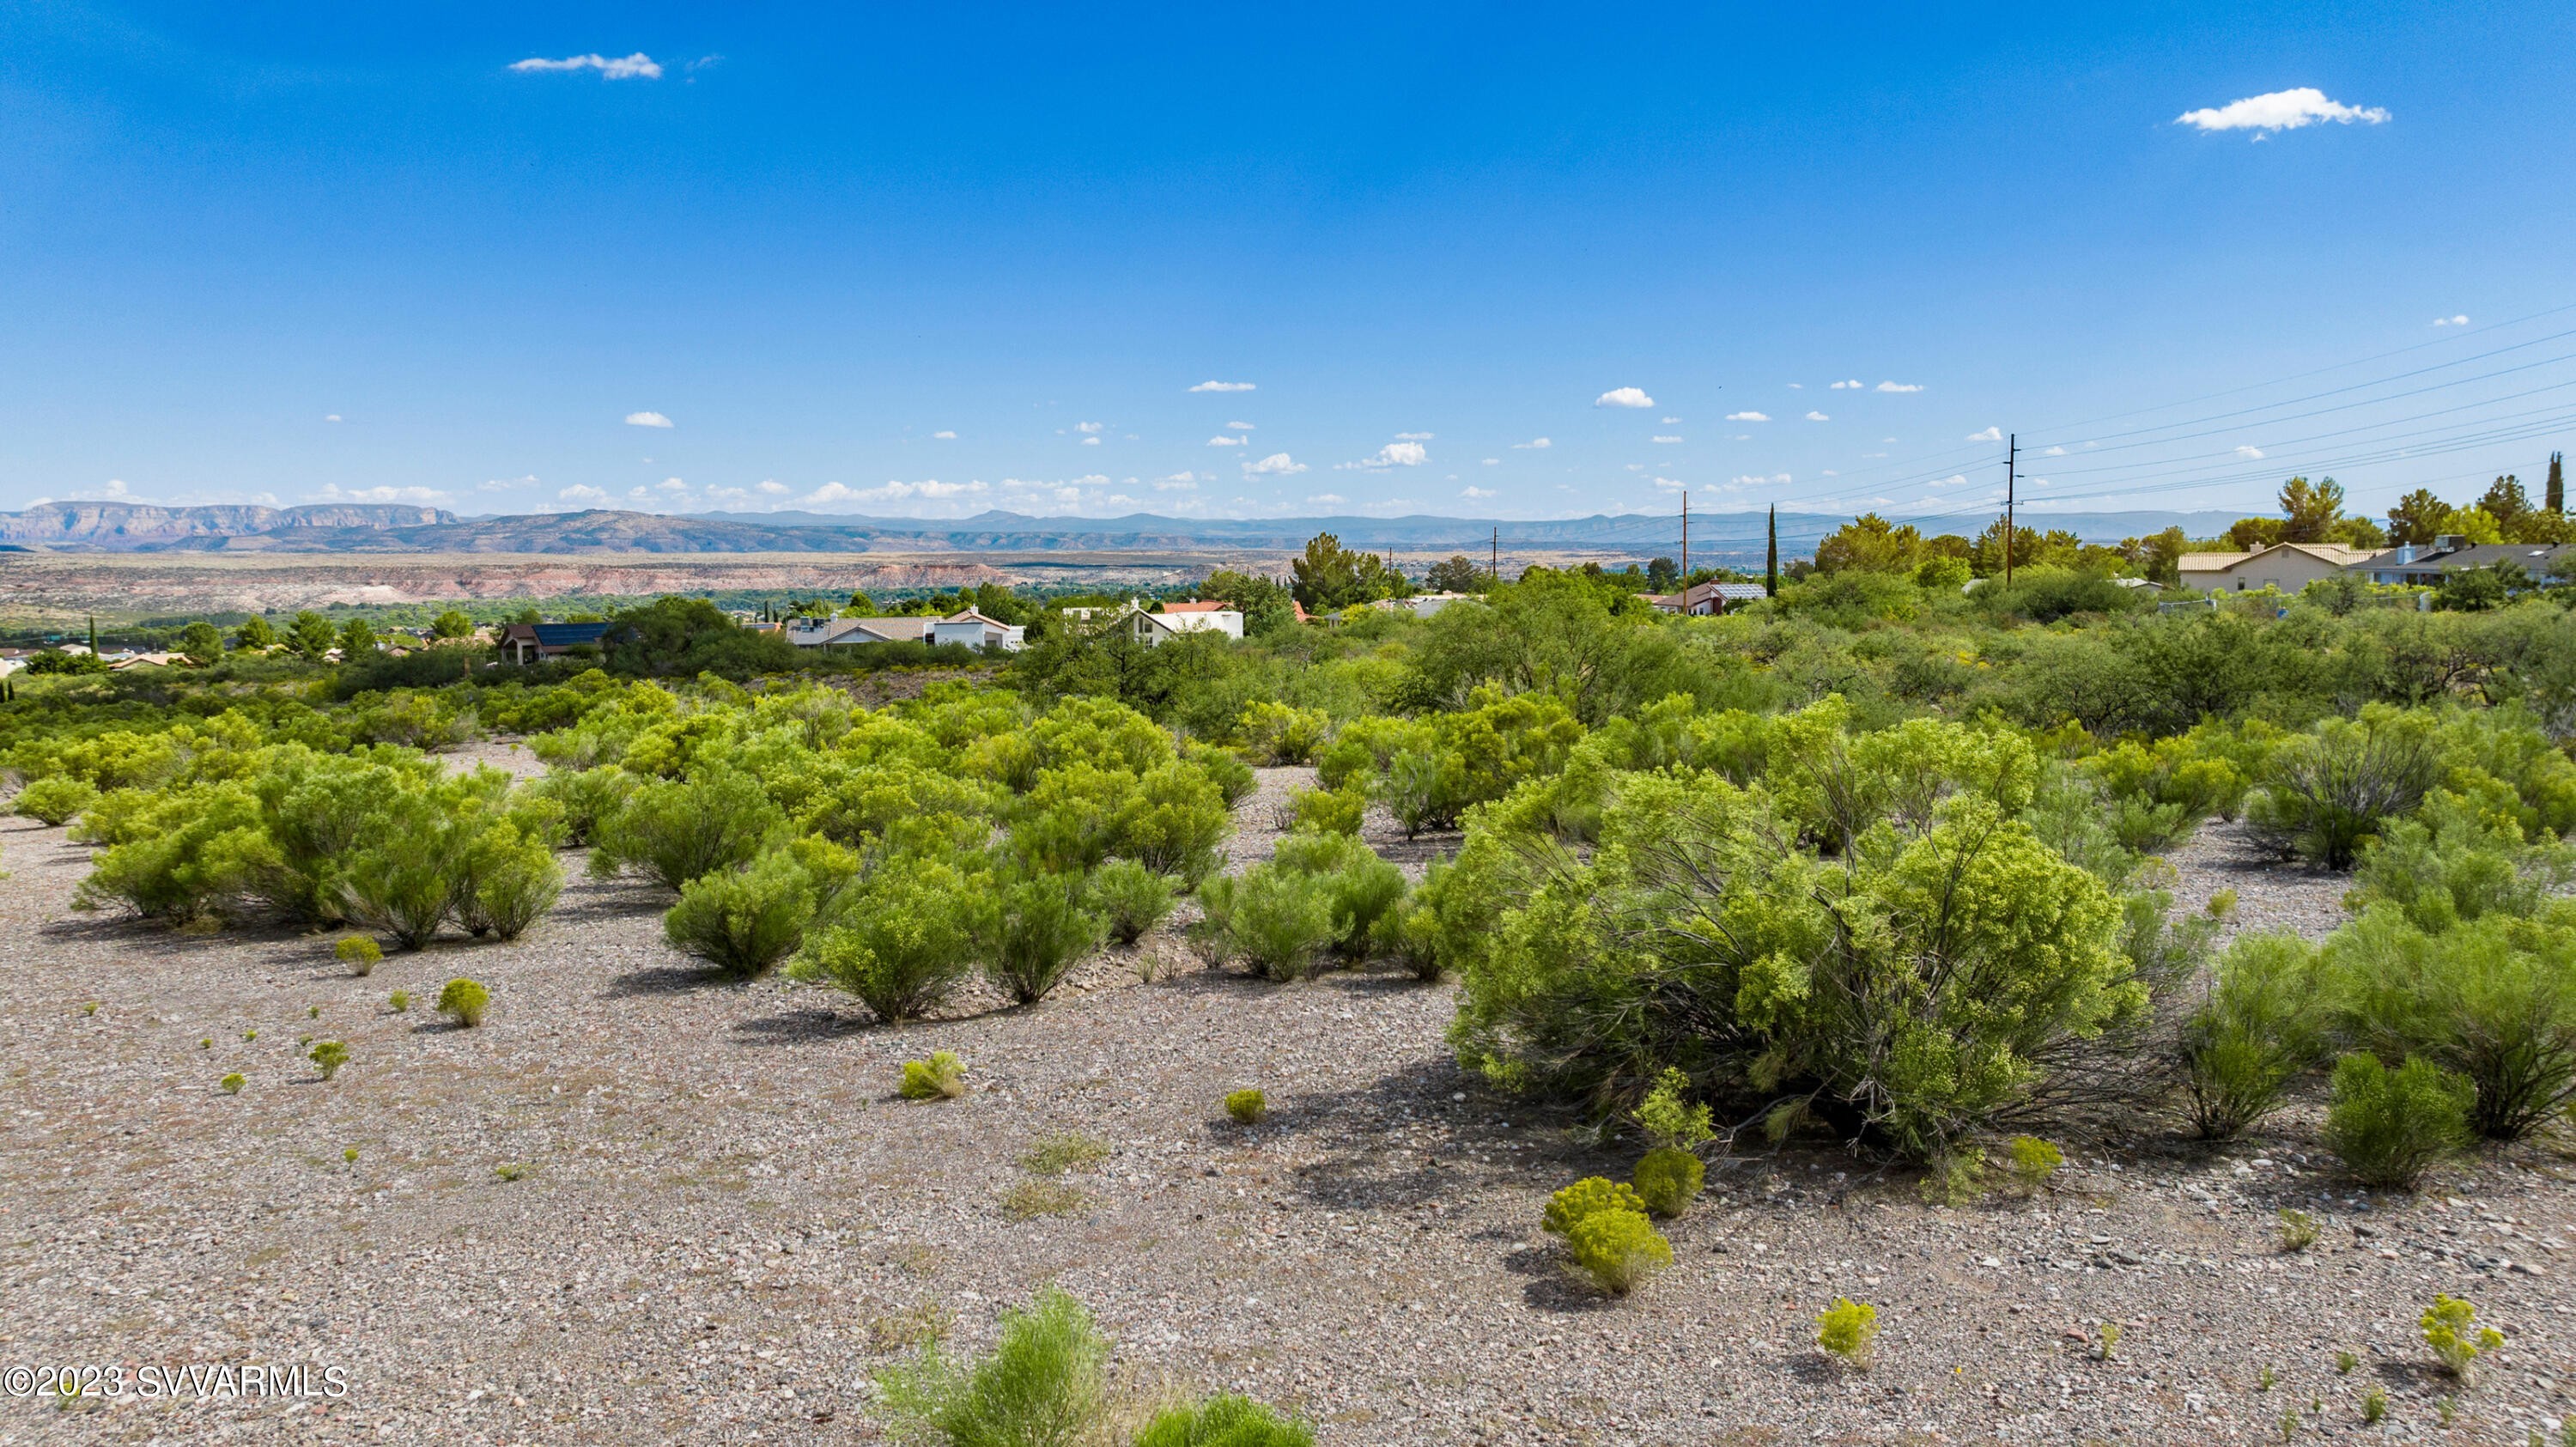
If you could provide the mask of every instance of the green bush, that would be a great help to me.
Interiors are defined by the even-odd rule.
[[[591,868],[602,876],[628,868],[675,892],[689,881],[723,868],[738,867],[757,857],[786,820],[752,775],[720,766],[701,770],[684,781],[654,782],[638,788],[615,813],[598,822]]]
[[[2351,869],[2363,845],[2387,821],[2412,811],[2440,778],[2441,756],[2427,717],[2371,707],[2356,721],[2328,719],[2310,734],[2275,749],[2260,788],[2251,798],[2247,817],[2257,833],[2284,850],[2332,869]]]
[[[987,913],[986,973],[1022,1005],[1045,999],[1082,959],[1098,948],[1107,934],[1107,920],[1087,907],[1084,880],[1079,874],[1038,875],[1002,885],[992,910]]]
[[[395,1013],[404,1013],[408,1011],[412,998],[408,991],[396,990],[389,997],[389,1008]]]
[[[459,977],[447,981],[436,1002],[436,1010],[462,1027],[471,1028],[481,1024],[487,1013],[490,999],[488,989],[470,978]]]
[[[1448,867],[1446,861],[1435,860],[1427,868],[1423,881],[1411,887],[1378,922],[1376,948],[1400,964],[1417,979],[1427,983],[1439,981],[1447,971],[1441,954],[1439,922],[1436,901],[1443,886],[1441,880]]]
[[[1655,1084],[1631,1114],[1656,1149],[1687,1151],[1716,1137],[1710,1106],[1688,1103],[1689,1079],[1680,1069],[1667,1067],[1658,1077]]]
[[[1267,1406],[1239,1396],[1222,1395],[1201,1404],[1170,1407],[1158,1413],[1135,1440],[1134,1447],[1313,1447],[1314,1433],[1299,1422],[1279,1419]]]
[[[1184,757],[1198,768],[1219,791],[1224,804],[1229,809],[1237,807],[1254,793],[1257,781],[1252,769],[1229,751],[1193,741],[1184,748]]]
[[[2240,936],[2218,962],[2206,1000],[2185,1019],[2180,1036],[2183,1073],[2194,1125],[2203,1139],[2230,1139],[2259,1121],[2274,1108],[2288,1082],[2317,1063],[2325,1051],[2325,1010],[2314,951],[2294,934],[2282,933]]]
[[[563,872],[553,850],[540,840],[528,836],[518,825],[504,821],[487,827],[465,850],[455,907],[458,923],[476,938],[488,934],[502,941],[516,940],[553,907],[563,887]]]
[[[1221,899],[1227,905],[1224,929],[1229,954],[1240,954],[1260,978],[1295,981],[1311,972],[1319,954],[1338,937],[1333,894],[1328,882],[1310,874],[1262,864],[1246,872],[1216,898],[1203,900],[1211,920],[1217,918]]]
[[[1247,1126],[1258,1124],[1267,1117],[1268,1110],[1264,1092],[1257,1088],[1248,1088],[1228,1093],[1224,1099],[1224,1107],[1228,1116],[1237,1124]]]
[[[335,956],[348,966],[353,976],[363,977],[370,974],[382,958],[382,950],[372,938],[364,936],[349,936],[338,941],[335,946]]]
[[[1330,790],[1301,788],[1290,791],[1287,809],[1294,831],[1356,837],[1362,829],[1368,801],[1366,793],[1356,788]]]
[[[1382,920],[1399,905],[1407,889],[1402,871],[1355,837],[1339,834],[1292,835],[1279,841],[1271,867],[1307,876],[1321,883],[1332,919],[1331,949],[1347,961],[1366,958]]]
[[[1308,764],[1330,738],[1330,719],[1322,710],[1296,707],[1262,700],[1247,707],[1236,728],[1247,749],[1274,766]]]
[[[857,997],[887,1024],[917,1019],[945,1001],[972,970],[979,955],[983,919],[989,905],[981,876],[969,877],[936,860],[910,859],[880,870],[852,888],[838,912],[840,922],[810,934],[797,970],[828,980]]]
[[[616,817],[638,785],[637,777],[621,769],[612,767],[559,768],[541,777],[532,787],[535,794],[559,804],[567,843],[581,848],[593,844],[602,821]]]
[[[669,943],[740,979],[761,974],[800,949],[816,911],[814,883],[792,854],[780,849],[764,855],[746,868],[722,870],[700,876],[682,885],[679,900],[664,916],[664,934]]]
[[[229,1095],[236,1095],[244,1088],[246,1081],[242,1074],[236,1072],[225,1075],[219,1082],[219,1088]]]
[[[1879,1328],[1876,1309],[1869,1304],[1838,1296],[1832,1306],[1817,1319],[1819,1347],[1851,1366],[1866,1368],[1873,1344]]]
[[[1567,1248],[1575,1264],[1604,1294],[1626,1295],[1672,1263],[1671,1245],[1657,1232],[1644,1214],[1617,1208],[1593,1211],[1574,1223],[1567,1233]]]
[[[1542,1220],[1543,1230],[1563,1237],[1585,1217],[1602,1210],[1625,1210],[1642,1214],[1647,1210],[1645,1199],[1630,1186],[1597,1176],[1583,1179],[1556,1192],[1545,1209]]]
[[[2517,1140],[2576,1103],[2576,923],[2487,915],[2436,935],[2425,934],[2392,905],[2374,905],[2329,941],[2325,953],[2350,1037],[2362,1047],[2387,1057],[2415,1055],[2467,1079],[2476,1092],[2469,1123],[2477,1135],[2496,1140]]]
[[[2467,1118],[2474,1092],[2467,1082],[2422,1059],[2410,1058],[2393,1072],[2370,1054],[2356,1052],[2343,1057],[2335,1067],[2324,1139],[2354,1177],[2365,1185],[2411,1189],[2427,1168],[2466,1143],[2468,1136]]]
[[[2436,1301],[2421,1314],[2419,1324],[2425,1339],[2445,1372],[2466,1383],[2478,1355],[2501,1348],[2505,1339],[2495,1328],[2475,1326],[2475,1307],[2468,1301],[2437,1292]]]
[[[1666,1220],[1681,1216],[1699,1195],[1705,1180],[1705,1167],[1698,1156],[1687,1150],[1660,1146],[1644,1154],[1632,1173],[1633,1187],[1652,1215]]]
[[[99,789],[88,780],[68,775],[54,775],[32,780],[14,797],[13,808],[21,815],[37,819],[48,826],[59,826],[93,805],[101,795]]]
[[[936,1051],[926,1060],[905,1061],[899,1093],[905,1099],[919,1101],[960,1098],[966,1091],[962,1061],[953,1052]]]
[[[326,1040],[314,1044],[307,1057],[315,1064],[322,1080],[328,1081],[334,1078],[337,1072],[348,1060],[350,1053],[343,1042]]]
[[[1092,897],[1107,922],[1109,937],[1121,945],[1133,945],[1140,937],[1162,923],[1173,911],[1175,896],[1173,880],[1130,858],[1108,861],[1092,874],[1090,885]]]
[[[1110,1349],[1085,1308],[1059,1288],[1042,1289],[1026,1308],[1004,1312],[1000,1339],[990,1357],[970,1364],[949,1359],[934,1345],[912,1363],[880,1376],[881,1409],[898,1440],[949,1444],[953,1447],[1080,1447],[1096,1440],[1107,1401],[1106,1370]]]
[[[1198,766],[1173,762],[1144,773],[1123,800],[1114,819],[1111,852],[1145,865],[1157,873],[1176,876],[1196,884],[1222,863],[1219,847],[1232,830],[1232,821],[1222,789]]]
[[[2035,1136],[2021,1135],[2012,1138],[2007,1144],[2008,1159],[2014,1183],[2022,1195],[2031,1196],[2044,1188],[2063,1163],[2063,1151],[2055,1144]]]

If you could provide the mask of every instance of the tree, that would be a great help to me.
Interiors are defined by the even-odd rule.
[[[2500,530],[2510,536],[2519,521],[2532,510],[2526,493],[2515,474],[2496,478],[2482,497],[2478,506],[2495,520]]]
[[[846,618],[864,618],[878,616],[878,607],[872,598],[863,591],[853,591],[849,596],[848,602],[840,611],[838,616]]]
[[[1659,593],[1671,591],[1676,585],[1679,579],[1678,567],[1670,557],[1656,557],[1647,563],[1646,574],[1649,587]]]
[[[2387,538],[2392,545],[2426,546],[2432,543],[2434,538],[2447,530],[2446,526],[2451,509],[2428,489],[2420,487],[2404,496],[2388,510]]]
[[[434,637],[444,640],[460,639],[470,636],[474,627],[471,618],[460,610],[450,609],[439,613],[431,623],[431,632]]]
[[[1453,554],[1449,559],[1432,565],[1425,576],[1425,585],[1436,592],[1466,593],[1481,592],[1484,581],[1484,571],[1464,554]]]
[[[2178,584],[2178,559],[2188,548],[2188,541],[2180,526],[2173,526],[2145,537],[2124,539],[2118,549],[2125,561],[2143,577],[2168,586]]]
[[[2506,540],[2503,530],[2494,517],[2481,506],[2455,510],[2448,514],[2444,531],[2461,537],[2467,545],[2497,544]]]
[[[1765,586],[1766,596],[1776,596],[1778,589],[1778,546],[1775,503],[1769,511],[1766,533],[1766,559]]]
[[[1246,637],[1259,637],[1295,627],[1295,614],[1289,590],[1273,579],[1253,576],[1236,570],[1224,569],[1212,573],[1199,588],[1202,596],[1228,602],[1244,615]]]
[[[2231,547],[2238,551],[2255,551],[2276,546],[2289,540],[2286,536],[2288,525],[2285,520],[2270,518],[2243,518],[2230,525],[2226,537]]]
[[[220,660],[225,652],[222,634],[210,623],[200,620],[189,624],[181,631],[180,650],[193,664],[207,666]]]
[[[1915,564],[1922,539],[1913,525],[1896,526],[1872,512],[1860,516],[1820,541],[1815,554],[1817,570],[1828,573],[1851,570],[1884,573],[1909,572]]]
[[[378,649],[378,636],[364,617],[351,617],[340,632],[338,642],[344,663],[353,663],[373,655]]]
[[[321,662],[336,640],[336,632],[322,614],[304,609],[296,615],[289,628],[286,641],[295,653],[310,661]]]
[[[2552,514],[2563,514],[2565,501],[2562,454],[2554,451],[2550,457],[2545,485],[2544,502],[2545,510]]]
[[[263,651],[277,642],[275,632],[263,616],[253,614],[237,629],[234,641],[235,648],[252,651]]]
[[[1291,589],[1296,599],[1311,612],[1337,612],[1345,608],[1403,594],[1410,589],[1399,572],[1380,557],[1343,548],[1334,534],[1322,533],[1309,540],[1303,555],[1291,562],[1296,581]]]
[[[2339,519],[2345,498],[2344,490],[2330,477],[2312,485],[2305,477],[2294,476],[2281,489],[2277,499],[2285,520],[2280,542],[2323,543]]]

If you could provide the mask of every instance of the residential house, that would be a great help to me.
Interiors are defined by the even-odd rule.
[[[576,648],[585,647],[595,649],[600,646],[609,625],[604,622],[579,623],[511,623],[500,630],[497,645],[512,663],[522,664],[565,656]]]
[[[1118,624],[1136,642],[1150,647],[1187,633],[1214,632],[1239,640],[1245,635],[1243,614],[1231,604],[1220,600],[1166,603],[1160,613],[1134,609],[1121,617]]]
[[[1025,627],[1001,624],[971,607],[954,615],[934,620],[930,641],[939,644],[957,644],[972,648],[997,647],[1007,651],[1020,651],[1025,645]]]
[[[2576,546],[2544,544],[2468,544],[2459,535],[2442,535],[2429,547],[2402,545],[2354,566],[2376,584],[2429,586],[2438,584],[2446,573],[2514,563],[2536,580],[2546,577],[2565,559],[2576,570]]]
[[[1722,613],[1729,607],[1767,597],[1764,585],[1744,583],[1703,582],[1671,595],[1646,595],[1648,603],[1659,612],[1689,616],[1708,616]]]
[[[1415,618],[1429,618],[1454,602],[1478,601],[1477,595],[1453,592],[1439,592],[1414,595],[1410,597],[1380,600],[1373,606],[1390,611],[1411,613]]]
[[[2379,557],[2384,550],[2355,548],[2339,544],[2287,543],[2243,553],[2185,553],[2176,560],[2180,585],[2197,589],[2243,591],[2270,587],[2294,594],[2313,582],[2340,576],[2348,569]]]

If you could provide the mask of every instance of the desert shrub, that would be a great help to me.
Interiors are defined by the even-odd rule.
[[[1339,790],[1297,788],[1291,790],[1287,807],[1290,825],[1297,831],[1357,837],[1362,828],[1368,801],[1368,795],[1359,789],[1347,787]]]
[[[954,1099],[965,1094],[964,1071],[961,1060],[953,1052],[936,1051],[926,1060],[907,1061],[904,1066],[899,1091],[902,1098],[912,1100]]]
[[[1242,879],[1237,876],[1218,876],[1205,882],[1196,893],[1201,913],[1183,929],[1183,939],[1209,968],[1219,967],[1233,958],[1237,947],[1233,927],[1236,907],[1241,893]]]
[[[727,767],[705,768],[684,781],[659,781],[639,787],[614,814],[598,821],[591,869],[605,876],[629,868],[674,891],[694,878],[753,860],[784,822],[784,815],[751,775]]]
[[[1400,964],[1420,981],[1437,982],[1447,972],[1439,949],[1439,921],[1433,902],[1442,886],[1438,882],[1447,869],[1446,861],[1435,860],[1428,866],[1423,882],[1411,887],[1378,921],[1375,948]]]
[[[1399,751],[1389,760],[1373,791],[1378,798],[1410,840],[1426,829],[1454,826],[1464,793],[1460,757],[1434,749]]]
[[[2023,1196],[2031,1196],[2044,1188],[2063,1163],[2063,1152],[2057,1145],[2038,1137],[2022,1135],[2011,1138],[2006,1148],[2008,1166],[2015,1186]]]
[[[1299,980],[1311,971],[1318,956],[1337,936],[1331,888],[1319,877],[1270,864],[1255,867],[1233,882],[1224,930],[1228,953],[1241,955],[1259,977],[1276,980]]]
[[[1122,945],[1131,945],[1169,916],[1174,906],[1175,891],[1172,880],[1133,859],[1112,860],[1093,873],[1090,882],[1091,895],[1107,923],[1109,937]]]
[[[1003,1194],[999,1204],[1005,1219],[1018,1222],[1044,1216],[1072,1214],[1086,1206],[1088,1199],[1081,1190],[1061,1182],[1039,1180],[1019,1182]]]
[[[817,910],[815,884],[791,853],[780,849],[764,855],[746,868],[712,871],[682,885],[679,900],[664,916],[664,934],[669,943],[738,978],[758,975],[798,951]]]
[[[1022,1005],[1045,999],[1080,960],[1099,947],[1108,930],[1104,916],[1088,908],[1083,878],[1078,874],[1038,875],[1005,884],[999,891],[994,908],[985,915],[990,935],[985,947],[987,974]]]
[[[258,910],[272,893],[285,868],[285,858],[264,829],[257,798],[241,783],[227,782],[141,795],[115,819],[114,842],[94,858],[92,871],[78,886],[73,903],[84,910],[119,905],[141,916],[176,924],[226,921]]]
[[[1227,1093],[1223,1103],[1227,1114],[1237,1125],[1251,1126],[1259,1123],[1267,1117],[1268,1109],[1264,1092],[1256,1088],[1248,1088]]]
[[[1382,859],[1364,842],[1342,833],[1287,836],[1278,843],[1271,867],[1304,875],[1321,882],[1333,921],[1332,949],[1347,960],[1366,957],[1381,921],[1399,904],[1407,888],[1400,868]]]
[[[1583,1179],[1554,1193],[1542,1216],[1542,1226],[1548,1233],[1563,1236],[1578,1222],[1594,1212],[1605,1210],[1625,1210],[1643,1214],[1647,1208],[1644,1199],[1630,1186],[1597,1176]]]
[[[938,860],[902,859],[880,869],[847,891],[836,923],[809,935],[797,973],[826,979],[857,997],[882,1020],[892,1024],[919,1018],[947,998],[975,966],[988,900],[980,876],[971,878]]]
[[[70,775],[52,775],[33,780],[20,790],[12,803],[16,813],[36,819],[49,826],[59,826],[95,803],[100,796],[100,790],[88,780]]]
[[[1819,1347],[1845,1363],[1857,1367],[1867,1367],[1878,1327],[1877,1312],[1871,1304],[1854,1301],[1838,1296],[1831,1306],[1817,1318]]]
[[[2422,1059],[2409,1058],[2394,1072],[2368,1053],[2357,1052],[2345,1056],[2335,1067],[2324,1140],[2356,1179],[2367,1185],[2411,1189],[2427,1168],[2466,1142],[2468,1112],[2474,1094],[2467,1082]]]
[[[2418,1321],[2426,1342],[2446,1372],[2464,1382],[2470,1377],[2476,1357],[2503,1346],[2505,1338],[2495,1328],[2475,1326],[2475,1307],[2468,1301],[2438,1292],[2434,1303],[2424,1311]]]
[[[426,946],[460,901],[464,885],[463,842],[436,800],[414,796],[396,801],[384,821],[384,834],[353,856],[339,882],[348,918],[393,937],[402,948],[415,951]]]
[[[638,785],[637,776],[612,766],[575,769],[558,769],[544,775],[531,786],[534,794],[560,805],[566,843],[580,848],[593,844],[602,821],[616,817]]]
[[[326,1040],[314,1044],[307,1056],[316,1066],[322,1080],[329,1081],[348,1060],[350,1053],[343,1042]]]
[[[1143,864],[1158,873],[1177,876],[1194,884],[1214,871],[1221,861],[1219,846],[1234,827],[1223,793],[1200,767],[1173,762],[1156,768],[1139,778],[1122,802],[1114,820],[1110,852]]]
[[[2370,908],[2329,941],[2325,952],[2347,1030],[2356,1044],[2386,1057],[2413,1055],[2468,1079],[2475,1091],[2469,1124],[2481,1137],[2516,1140],[2576,1102],[2576,926],[2488,915],[2438,934],[2426,934],[2390,905]]]
[[[2277,1214],[2280,1246],[2284,1253],[2293,1254],[2305,1251],[2317,1241],[2321,1230],[2314,1217],[2305,1212],[2284,1207]]]
[[[1300,765],[1309,763],[1330,738],[1330,718],[1320,709],[1298,708],[1265,699],[1247,706],[1237,725],[1237,734],[1249,752],[1273,765]]]
[[[1110,1153],[1110,1146],[1099,1138],[1069,1131],[1040,1139],[1020,1160],[1023,1168],[1037,1175],[1051,1177],[1061,1176],[1071,1170],[1090,1168],[1107,1159]]]
[[[458,977],[448,981],[442,989],[435,1007],[440,1014],[449,1018],[461,1027],[470,1028],[480,1025],[487,1014],[490,998],[487,988],[470,978]]]
[[[412,998],[408,991],[396,990],[389,995],[388,1006],[396,1014],[408,1012]]]
[[[2215,969],[2207,999],[2183,1021],[2180,1044],[2184,1083],[2195,1128],[2204,1139],[2231,1139],[2271,1112],[2288,1082],[2318,1062],[2326,1048],[2325,1017],[2315,952],[2293,934],[2244,935],[2232,944]]]
[[[1689,1080],[1684,1072],[1668,1066],[1632,1113],[1633,1118],[1655,1148],[1687,1151],[1716,1137],[1712,1114],[1708,1105],[1688,1102]]]
[[[2259,790],[2250,798],[2247,816],[2258,835],[2284,850],[2334,870],[2351,869],[2362,846],[2386,821],[2413,810],[2440,777],[2441,754],[2426,716],[2376,708],[2365,709],[2359,721],[2331,719],[2273,751]]]
[[[1682,1149],[1659,1147],[1646,1152],[1632,1172],[1633,1188],[1654,1217],[1669,1219],[1681,1216],[1698,1196],[1705,1181],[1705,1166],[1696,1154]]]
[[[1222,1395],[1201,1404],[1169,1407],[1158,1413],[1135,1440],[1134,1447],[1314,1447],[1312,1431],[1294,1420],[1282,1420],[1267,1406],[1240,1396]]]
[[[219,1082],[219,1086],[227,1095],[236,1095],[245,1087],[246,1079],[242,1074],[236,1072],[225,1075]]]
[[[1672,1263],[1671,1247],[1643,1213],[1614,1208],[1593,1211],[1574,1223],[1567,1233],[1567,1248],[1574,1263],[1605,1294],[1626,1295]]]
[[[1229,751],[1193,741],[1184,748],[1184,757],[1198,768],[1218,790],[1227,809],[1237,807],[1255,791],[1257,780],[1251,768]]]
[[[563,871],[551,848],[510,821],[500,821],[484,829],[463,851],[454,907],[457,922],[473,936],[489,934],[504,942],[517,939],[554,906],[563,886]]]
[[[334,951],[336,958],[348,965],[352,976],[364,977],[370,974],[382,958],[382,950],[372,938],[364,936],[349,936],[338,941]]]
[[[970,1364],[953,1360],[934,1345],[911,1364],[880,1376],[881,1409],[898,1440],[963,1447],[1080,1447],[1094,1440],[1106,1402],[1106,1368],[1111,1350],[1086,1309],[1059,1288],[1046,1287],[1025,1308],[1004,1312],[999,1340],[990,1356]]]
[[[2443,789],[2428,796],[2416,817],[2390,821],[2362,852],[2347,903],[2357,910],[2382,901],[2400,908],[2409,922],[2427,934],[2440,934],[2459,924],[2498,915],[2528,918],[2576,876],[2576,853],[2547,835],[2537,844],[2526,843],[2520,828],[2509,815]]]

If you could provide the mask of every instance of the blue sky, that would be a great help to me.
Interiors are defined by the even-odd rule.
[[[2368,506],[2424,481],[2461,496],[2498,470],[2534,481],[2576,410],[2576,255],[2568,95],[2576,13],[2563,5],[1702,8],[1290,7],[1069,12],[1056,7],[123,6],[0,2],[0,506],[51,498],[432,501],[468,514],[586,506],[821,510],[885,515],[1410,512],[1529,517],[1694,507],[1974,511],[2003,469],[1991,428],[2034,442],[2028,494],[2105,507],[2255,507],[2292,471],[2333,472]]]

